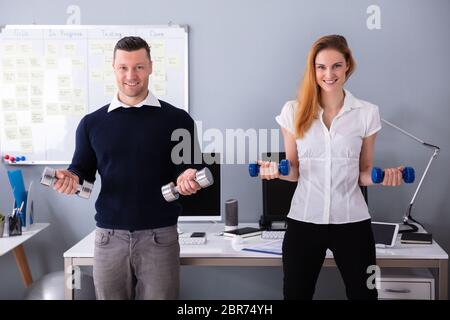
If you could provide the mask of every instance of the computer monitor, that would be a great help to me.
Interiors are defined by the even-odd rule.
[[[222,217],[221,212],[221,176],[220,153],[202,153],[202,165],[196,165],[197,170],[206,167],[210,169],[214,179],[214,184],[206,188],[200,190],[195,194],[188,196],[184,196],[180,195],[179,202],[183,208],[181,215],[180,213],[179,221],[221,221]],[[214,163],[209,164],[211,159],[215,159]]]
[[[260,221],[260,225],[268,229],[272,229],[272,224],[276,222],[285,222],[287,214],[289,213],[292,198],[296,188],[297,184],[296,182],[291,182],[279,179],[275,179],[273,180],[262,180],[263,204],[263,214]],[[278,162],[287,157],[283,151],[278,153],[263,153],[261,158],[265,161],[273,161]]]
[[[291,182],[279,179],[275,179],[271,180],[262,180],[263,204],[263,214],[261,217],[260,226],[269,229],[278,229],[279,226],[274,227],[274,223],[279,222],[285,222],[287,214],[289,213],[293,195],[297,186],[297,182]],[[273,161],[278,162],[281,160],[286,158],[285,152],[274,152],[272,153],[263,153],[261,158],[265,161]],[[367,204],[367,187],[361,187],[362,192]]]

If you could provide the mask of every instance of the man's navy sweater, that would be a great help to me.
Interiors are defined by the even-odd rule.
[[[180,127],[189,131],[192,143],[197,142],[194,133],[195,122],[186,112],[160,100],[161,108],[152,106],[120,108],[108,112],[109,104],[86,116],[80,121],[76,133],[76,147],[72,162],[68,169],[80,177],[80,183],[84,180],[94,182],[97,169],[101,178],[101,190],[95,205],[97,211],[95,217],[98,227],[129,230],[141,230],[175,225],[182,208],[177,202],[166,202],[161,193],[161,187],[171,181],[175,182],[178,175],[191,166],[187,164],[175,165],[171,159],[172,149],[179,141],[171,141],[172,132]]]

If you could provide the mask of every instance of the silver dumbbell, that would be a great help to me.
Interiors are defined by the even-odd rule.
[[[52,168],[48,167],[46,167],[43,172],[42,175],[40,183],[48,187],[50,186],[57,180],[56,175],[56,170]],[[94,184],[89,182],[85,180],[82,185],[77,185],[77,190],[76,194],[80,197],[85,199],[89,198],[93,188]]]
[[[195,181],[202,187],[200,188],[205,188],[213,184],[214,180],[211,171],[207,168],[206,167],[201,170],[196,172],[196,174]],[[179,192],[177,186],[172,182],[163,186],[161,189],[162,194],[166,201],[170,202],[178,199],[179,197]]]

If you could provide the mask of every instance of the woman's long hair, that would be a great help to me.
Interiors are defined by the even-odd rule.
[[[346,81],[354,71],[356,65],[349,47],[345,38],[340,35],[328,35],[320,38],[313,44],[308,54],[307,62],[304,75],[303,80],[298,92],[297,99],[298,107],[295,115],[294,126],[297,139],[298,138],[303,138],[305,134],[309,129],[314,121],[317,117],[319,110],[320,88],[316,81],[315,64],[315,58],[320,51],[326,49],[334,49],[343,54],[347,65],[349,67],[346,73]]]

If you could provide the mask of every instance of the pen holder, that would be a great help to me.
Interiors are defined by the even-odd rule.
[[[8,217],[9,221],[9,236],[13,236],[22,235],[22,227],[20,215],[12,216],[11,215]]]

